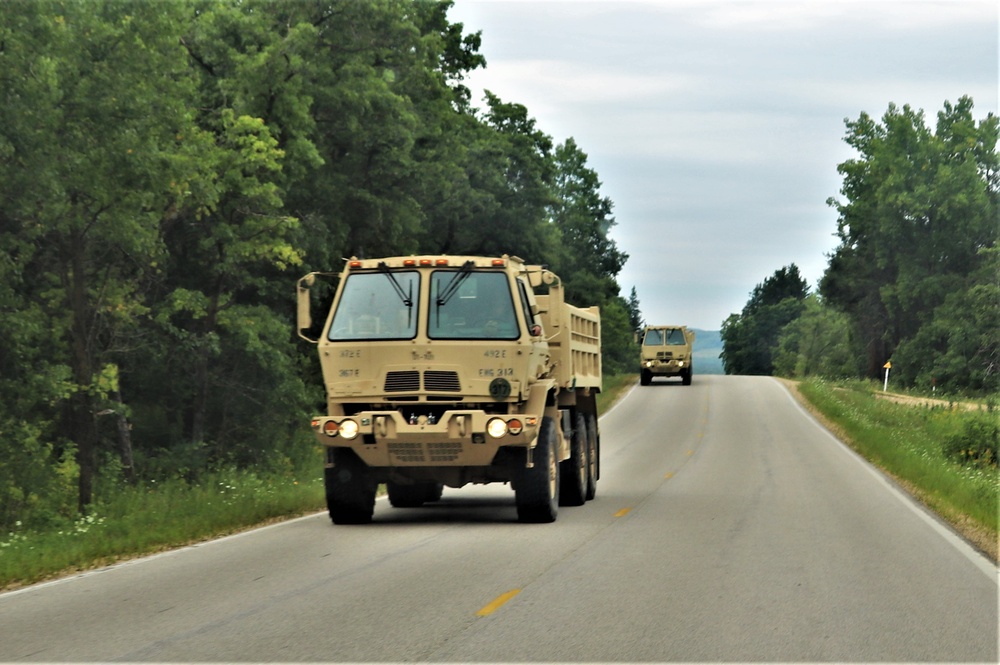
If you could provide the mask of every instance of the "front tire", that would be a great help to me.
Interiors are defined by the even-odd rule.
[[[370,474],[366,465],[349,449],[334,449],[334,467],[324,469],[324,476],[327,506],[332,523],[339,525],[348,524],[366,524],[372,521],[375,501],[376,485]]]
[[[652,373],[646,369],[640,369],[640,383],[642,386],[646,386],[650,385],[652,377]]]
[[[515,497],[519,521],[527,523],[550,523],[556,520],[558,512],[559,482],[559,464],[556,458],[555,444],[556,434],[554,421],[549,417],[544,416],[533,455],[534,465],[530,468],[521,468],[518,472],[518,479],[515,485]]]

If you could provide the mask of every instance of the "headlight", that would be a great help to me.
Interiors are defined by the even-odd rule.
[[[503,436],[507,433],[508,429],[507,423],[503,420],[499,418],[492,418],[487,424],[487,433],[494,438],[499,438]]]
[[[358,435],[359,428],[358,424],[352,420],[345,420],[340,423],[340,436],[349,440],[354,438]]]

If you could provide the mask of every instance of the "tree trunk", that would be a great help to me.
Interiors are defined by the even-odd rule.
[[[137,482],[137,477],[134,465],[131,436],[131,426],[126,417],[124,407],[119,389],[110,393],[111,400],[119,407],[114,411],[117,427],[119,450],[125,478],[128,483],[134,486]]]
[[[69,402],[69,434],[77,444],[77,460],[79,468],[79,486],[78,505],[81,512],[93,501],[93,483],[97,468],[96,443],[97,439],[96,416],[93,400],[88,391],[93,379],[93,360],[90,347],[91,315],[87,297],[87,280],[85,266],[85,238],[77,237],[70,241],[68,263],[69,270],[66,276],[67,293],[72,320],[70,326],[72,357],[72,374],[77,388]]]

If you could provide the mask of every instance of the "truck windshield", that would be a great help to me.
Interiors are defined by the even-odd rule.
[[[357,273],[347,276],[328,334],[328,339],[332,341],[382,339],[390,340],[401,339],[410,339],[415,336],[417,323],[417,310],[413,303],[420,291],[420,277],[417,271],[393,271],[392,274],[378,273]]]
[[[651,329],[646,332],[643,342],[644,345],[649,346],[658,346],[663,344],[663,335],[661,330],[655,329]]]
[[[686,345],[686,340],[682,330],[677,328],[668,330],[666,345]]]
[[[643,345],[649,346],[672,345],[686,345],[686,339],[682,329],[676,328],[672,329],[651,329],[647,331],[643,340]]]
[[[430,285],[428,337],[432,339],[493,339],[512,340],[520,337],[511,289],[506,273],[494,272],[470,272],[464,276],[453,297],[441,298],[457,275],[455,270],[440,270],[432,273]]]

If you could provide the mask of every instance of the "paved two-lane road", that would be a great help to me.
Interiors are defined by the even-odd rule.
[[[728,661],[998,661],[997,569],[908,500],[805,415],[779,382],[765,377],[696,376],[692,386],[669,383],[637,388],[602,419],[602,475],[596,499],[579,508],[563,508],[554,525],[517,524],[512,491],[503,485],[446,490],[440,503],[421,509],[393,509],[380,500],[373,525],[333,527],[322,514],[49,584],[0,595],[0,661]]]

